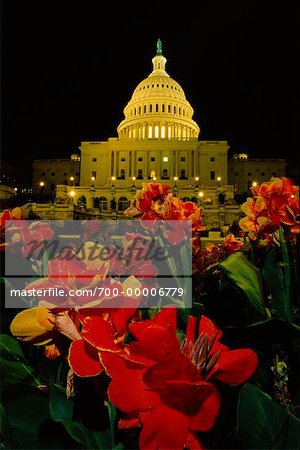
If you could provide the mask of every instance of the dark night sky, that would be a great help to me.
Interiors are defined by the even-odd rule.
[[[123,116],[123,110],[137,84],[152,71],[151,59],[155,54],[157,37],[162,39],[164,56],[168,59],[167,72],[180,83],[195,111],[194,117],[201,129],[201,139],[227,139],[231,147],[230,154],[245,150],[252,157],[284,157],[292,161],[299,144],[297,133],[297,35],[296,11],[289,2],[251,1],[207,1],[152,4],[141,2],[137,4],[113,2],[109,6],[103,1],[61,2],[2,0],[2,129],[1,160],[16,162],[15,152],[20,153],[22,164],[35,158],[68,157],[85,140],[103,140],[116,135],[116,129]]]

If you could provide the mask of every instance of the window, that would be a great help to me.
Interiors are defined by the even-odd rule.
[[[149,112],[152,112],[152,104],[150,104],[149,107]]]
[[[143,161],[143,158],[142,157],[138,157],[138,161],[141,162]]]
[[[144,105],[144,113],[146,113],[146,105]]]
[[[41,176],[45,176],[45,172],[41,172]]]
[[[168,157],[163,157],[163,162],[168,162]]]
[[[139,111],[138,109],[140,115],[141,113],[141,106],[139,106]]]
[[[165,112],[165,105],[163,103],[162,108],[162,112]]]
[[[107,210],[107,198],[105,197],[100,197],[99,200],[99,208],[102,210]]]
[[[168,113],[171,113],[171,105],[168,105]]]
[[[67,172],[63,172],[65,173],[62,175],[67,176]]]
[[[272,172],[272,176],[275,177],[276,177],[276,173],[274,172]]]
[[[186,160],[186,158],[185,157],[181,157],[181,162],[185,162]]]
[[[125,157],[121,157],[121,162],[125,162]]]
[[[55,172],[51,172],[51,176],[55,176]]]
[[[261,176],[265,176],[265,172],[261,172]]]
[[[214,162],[215,161],[215,157],[211,157],[210,160],[212,162]]]
[[[163,169],[162,178],[168,178],[168,170],[167,169]]]
[[[159,110],[159,106],[160,105],[156,104],[155,111],[158,112]]]
[[[119,211],[123,211],[128,208],[129,204],[130,203],[126,197],[120,197],[119,201],[118,202],[118,209]]]
[[[125,169],[121,169],[120,173],[120,177],[121,179],[125,179]]]
[[[248,172],[248,176],[252,176],[252,173],[250,172]]]
[[[152,162],[154,162],[155,161],[155,157],[151,157],[150,160]]]
[[[138,174],[137,179],[143,179],[143,173],[142,169],[138,169],[137,176]]]
[[[211,180],[215,180],[215,171],[211,171],[210,174],[210,178]]]
[[[180,178],[185,179],[186,177],[185,169],[181,169],[181,173]]]
[[[79,173],[80,172],[75,172],[75,176],[76,174],[78,177]]]
[[[95,157],[93,157],[92,160],[93,162],[97,162],[97,158]]]
[[[92,171],[92,178],[93,176],[96,180],[96,171]]]

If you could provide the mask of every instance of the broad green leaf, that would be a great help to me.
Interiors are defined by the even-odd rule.
[[[0,337],[0,352],[1,374],[2,374],[1,379],[2,384],[18,384],[22,383],[35,386],[40,385],[41,382],[38,376],[25,358],[19,343],[16,339],[8,335],[2,334]]]
[[[66,420],[72,420],[73,416],[74,403],[72,399],[68,399],[66,395],[66,391],[63,387],[51,382],[49,386],[49,406],[51,418],[55,421],[62,422]]]
[[[259,270],[247,260],[245,256],[240,251],[231,255],[219,264],[218,267],[222,269],[230,280],[243,292],[250,305],[255,309],[258,320],[266,317],[264,302],[261,284],[261,276]]]
[[[11,432],[11,447],[6,448],[19,449],[41,449],[76,448],[76,443],[72,440],[61,424],[52,421],[49,412],[49,403],[47,394],[32,386],[21,384],[11,385],[3,392],[2,399]]]
[[[95,449],[105,450],[111,448],[108,435],[106,432],[94,431],[88,428],[80,421],[70,421],[68,420],[63,422],[66,429],[72,438],[76,441],[82,444],[84,449],[97,450]]]
[[[66,396],[65,389],[57,384],[53,383],[50,383],[50,389],[49,396],[50,401],[49,405],[51,417],[55,422],[61,422],[72,439],[82,444],[84,449],[106,449],[114,447],[114,424],[116,412],[114,407],[110,404],[108,411],[110,418],[110,424],[111,430],[102,432],[98,431],[94,431],[88,428],[79,420],[73,420],[73,413],[74,403],[73,399],[68,399]]]
[[[274,248],[267,254],[262,272],[262,276],[268,290],[271,295],[271,306],[272,310],[277,317],[290,321],[292,321],[293,316],[290,295],[290,271],[288,267],[283,268],[282,266],[286,264],[281,261],[281,256],[278,248]],[[284,272],[287,278],[285,278],[283,274]]]
[[[295,450],[300,448],[300,421],[286,409],[277,404],[270,396],[248,382],[243,387],[240,392],[238,406],[237,427],[235,439],[236,443],[242,448],[247,449],[284,449]]]

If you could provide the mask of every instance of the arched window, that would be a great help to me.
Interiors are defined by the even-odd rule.
[[[137,179],[143,179],[143,173],[142,169],[138,169],[137,174]]]
[[[151,139],[152,139],[152,126],[150,125],[148,129],[148,138]]]
[[[102,210],[107,210],[107,198],[102,196],[102,197],[99,198],[99,208]]]
[[[155,129],[155,136],[153,137],[158,138],[159,136],[159,128],[156,124]]]
[[[146,105],[144,105],[144,113],[146,113]]]
[[[136,115],[136,108],[134,108],[134,115]]]
[[[120,197],[119,201],[118,202],[118,209],[119,211],[123,211],[128,208],[130,202],[129,201],[126,197]]]
[[[138,110],[139,114],[141,114],[141,107],[140,105]]]
[[[120,173],[120,177],[121,179],[125,179],[125,169],[121,169]]]
[[[181,169],[181,173],[180,178],[185,179],[186,178],[186,174],[185,169]]]
[[[149,107],[149,111],[151,114],[152,110],[152,104],[150,104]]]
[[[165,110],[165,105],[163,103],[162,107],[162,111],[164,114]]]
[[[165,126],[163,126],[165,125],[161,126],[161,138],[163,138],[163,140],[166,136],[165,135]]]
[[[159,106],[160,105],[156,104],[155,111],[158,112],[159,110]]]

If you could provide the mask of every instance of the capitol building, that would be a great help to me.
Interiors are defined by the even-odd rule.
[[[199,141],[200,128],[193,119],[194,109],[186,98],[183,88],[166,72],[166,59],[163,55],[161,43],[158,39],[156,55],[152,59],[153,69],[149,76],[138,84],[124,110],[124,119],[117,127],[118,137],[112,137],[103,142],[99,141],[81,142],[80,186],[76,187],[76,197],[86,199],[86,207],[92,207],[95,202],[104,210],[110,208],[110,200],[114,199],[121,210],[127,207],[136,189],[142,188],[142,183],[154,181],[170,185],[173,192],[181,198],[199,200],[199,192],[202,201],[211,204],[217,203],[220,189],[226,193],[227,201],[233,200],[233,186],[227,185],[227,163],[229,147],[227,141]]]
[[[201,140],[201,132],[199,126],[193,119],[194,110],[186,97],[183,89],[166,71],[167,59],[163,55],[161,41],[158,39],[151,73],[138,84],[124,110],[124,118],[117,127],[117,137],[112,137],[105,141],[95,141],[81,142],[80,148],[81,154],[72,155],[71,160],[34,160],[33,165],[33,185],[35,190],[50,190],[55,193],[55,205],[70,203],[86,213],[97,214],[101,218],[110,217],[113,211],[118,217],[123,217],[123,212],[129,205],[137,190],[143,188],[143,183],[156,182],[169,185],[172,193],[184,200],[190,200],[202,206],[205,225],[212,228],[231,223],[239,218],[240,208],[235,202],[235,194],[250,188],[252,181],[261,181],[271,176],[284,176],[285,160],[248,160],[246,154],[236,155],[233,161],[228,160],[228,141],[213,141]]]

